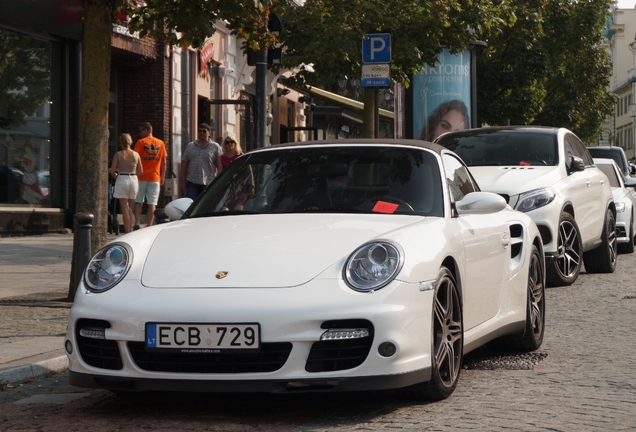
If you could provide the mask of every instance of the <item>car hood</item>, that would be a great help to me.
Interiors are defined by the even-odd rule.
[[[347,257],[361,244],[411,223],[422,221],[421,217],[395,215],[298,214],[280,214],[276,215],[250,215],[213,217],[188,219],[171,223],[159,232],[148,252],[141,276],[143,286],[154,288],[230,288],[253,287],[289,287],[301,285],[314,278],[334,263]]]
[[[548,187],[553,185],[562,179],[565,175],[559,166],[477,166],[468,168],[477,182],[481,190],[491,192],[513,196],[528,191],[544,187]]]

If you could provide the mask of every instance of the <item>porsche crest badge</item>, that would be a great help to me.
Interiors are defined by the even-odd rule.
[[[228,272],[226,271],[220,271],[216,273],[216,277],[217,279],[221,279],[225,278],[228,274]]]

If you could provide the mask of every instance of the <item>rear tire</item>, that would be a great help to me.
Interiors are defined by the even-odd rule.
[[[589,273],[614,273],[617,262],[617,251],[616,228],[615,218],[612,210],[607,208],[602,235],[602,242],[600,246],[592,250],[587,252],[583,255],[586,271]]]
[[[572,215],[564,212],[560,218],[557,236],[557,258],[546,270],[547,286],[565,286],[570,285],[576,281],[580,272],[582,263],[582,244],[579,227]]]
[[[432,327],[432,352],[431,356],[432,372],[430,381],[413,387],[413,392],[416,397],[437,400],[446,399],[452,394],[458,383],[463,355],[464,336],[463,331],[463,315],[459,293],[455,280],[451,272],[443,266],[438,275],[434,297]]]

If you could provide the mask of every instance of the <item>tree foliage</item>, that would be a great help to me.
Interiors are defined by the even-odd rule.
[[[464,50],[475,41],[475,33],[482,33],[501,26],[514,19],[508,6],[509,0],[485,0],[477,2],[468,0],[308,0],[301,8],[288,3],[279,5],[274,11],[281,17],[283,28],[281,40],[285,48],[283,62],[286,67],[312,63],[315,73],[300,72],[298,78],[310,84],[333,83],[342,75],[357,77],[361,76],[363,35],[370,33],[389,33],[392,37],[392,58],[391,71],[393,81],[409,86],[409,75],[422,71],[425,64],[435,64],[437,57],[445,46],[454,51]]]
[[[600,132],[604,119],[612,112],[616,97],[607,91],[611,69],[608,56],[601,46],[603,29],[609,8],[609,1],[544,0],[513,0],[514,12],[517,18],[513,25],[482,32],[479,37],[489,44],[477,61],[477,96],[479,123],[498,124],[529,124],[568,127],[586,142],[594,141]]]
[[[149,36],[161,39],[172,45],[178,45],[186,44],[196,48],[201,46],[205,40],[214,33],[214,24],[220,20],[224,20],[233,35],[242,38],[245,42],[245,48],[258,49],[273,46],[277,43],[277,37],[269,32],[267,28],[267,18],[278,0],[267,1],[249,0],[191,0],[185,1],[163,0],[153,0],[141,4],[134,0],[126,0],[121,9],[135,12],[130,17],[129,25],[131,29],[140,31],[141,36]]]

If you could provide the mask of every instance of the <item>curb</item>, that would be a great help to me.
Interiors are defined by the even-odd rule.
[[[9,382],[13,384],[17,384],[29,380],[35,380],[51,373],[58,373],[66,371],[68,368],[68,358],[65,354],[61,356],[30,364],[0,369],[0,383],[5,383]]]

